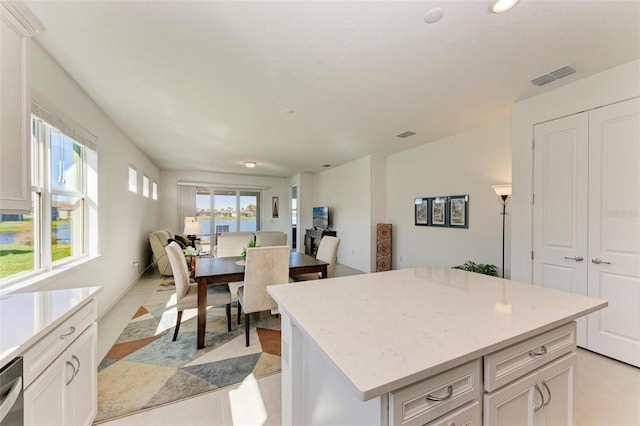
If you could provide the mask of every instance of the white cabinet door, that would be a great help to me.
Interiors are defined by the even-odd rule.
[[[533,277],[533,284],[587,296],[588,216],[588,162],[589,146],[587,113],[582,113],[534,126],[534,170],[533,241],[534,246]],[[583,347],[587,345],[586,319],[578,319],[577,344]]]
[[[28,78],[30,49],[30,36],[36,31],[32,28],[27,28],[28,22],[19,13],[19,5],[0,1],[0,210],[7,212],[23,212],[31,209],[30,141],[30,95]]]
[[[561,358],[498,390],[484,395],[484,426],[547,425],[573,425],[573,400],[574,374],[576,362],[576,354],[572,353]]]
[[[70,347],[68,353],[71,362],[75,368],[75,375],[67,386],[66,391],[65,400],[67,424],[70,425],[87,426],[91,425],[97,413],[97,326],[94,322]]]
[[[588,317],[588,348],[624,362],[640,367],[640,124],[640,98],[627,101],[590,111],[589,172],[590,176],[589,191],[589,214],[590,218],[588,263],[589,267],[589,295],[609,300],[609,307]]]
[[[41,425],[56,426],[61,426],[65,425],[65,418],[64,414],[65,408],[65,393],[66,383],[73,375],[73,368],[66,363],[62,356],[55,360],[24,392],[24,422],[25,426],[37,426]]]
[[[90,327],[81,334],[24,392],[25,426],[39,426],[43,425],[54,426],[87,426],[92,424],[97,411],[97,326],[94,322]]]

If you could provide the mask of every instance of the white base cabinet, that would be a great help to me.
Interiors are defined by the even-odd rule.
[[[94,322],[26,389],[24,395],[25,417],[25,426],[56,425],[91,425],[97,413],[97,380],[96,376],[97,340],[97,326]]]
[[[282,373],[283,425],[315,425],[448,426],[475,425],[496,426],[533,425],[573,425],[574,413],[573,397],[576,362],[576,324],[572,322],[521,341],[409,385],[363,402],[357,398],[351,386],[317,346],[293,324],[287,314],[282,312]]]
[[[97,316],[95,300],[92,300],[46,335],[23,353],[24,365],[24,426],[87,426],[91,425],[97,413]]]
[[[494,392],[484,394],[484,424],[497,426],[528,425],[573,425],[573,400],[574,374],[576,363],[576,353],[571,353]]]

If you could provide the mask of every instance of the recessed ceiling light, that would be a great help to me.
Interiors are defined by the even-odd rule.
[[[519,1],[520,0],[494,0],[489,8],[491,12],[496,13],[502,13],[507,11],[513,8]]]
[[[286,108],[285,110],[284,108],[284,113],[289,114],[294,114],[295,112],[295,110],[291,108]]]
[[[248,161],[244,162],[245,167],[249,168],[253,168],[258,164],[255,162],[251,161]]]

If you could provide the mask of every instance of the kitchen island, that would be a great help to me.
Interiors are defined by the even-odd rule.
[[[445,424],[449,422],[479,424],[573,422],[573,379],[575,368],[575,319],[608,306],[604,300],[571,294],[507,280],[448,268],[416,268],[330,279],[321,281],[270,286],[268,291],[277,303],[282,317],[282,417],[284,425],[316,424],[349,425]]]

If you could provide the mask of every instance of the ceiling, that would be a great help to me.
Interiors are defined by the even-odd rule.
[[[457,1],[282,1],[25,1],[47,29],[35,37],[116,124],[162,169],[192,170],[265,176],[286,176],[323,170],[323,165],[336,166],[367,155],[387,155],[446,137],[509,115],[512,104],[598,72],[640,58],[640,1],[524,0],[508,13],[499,15],[488,12],[489,0]],[[542,87],[533,86],[529,81],[568,64],[578,72]],[[425,23],[426,13],[439,6],[445,16],[435,24]],[[417,134],[403,140],[395,136],[408,130]],[[257,168],[245,169],[243,161],[257,161]]]

